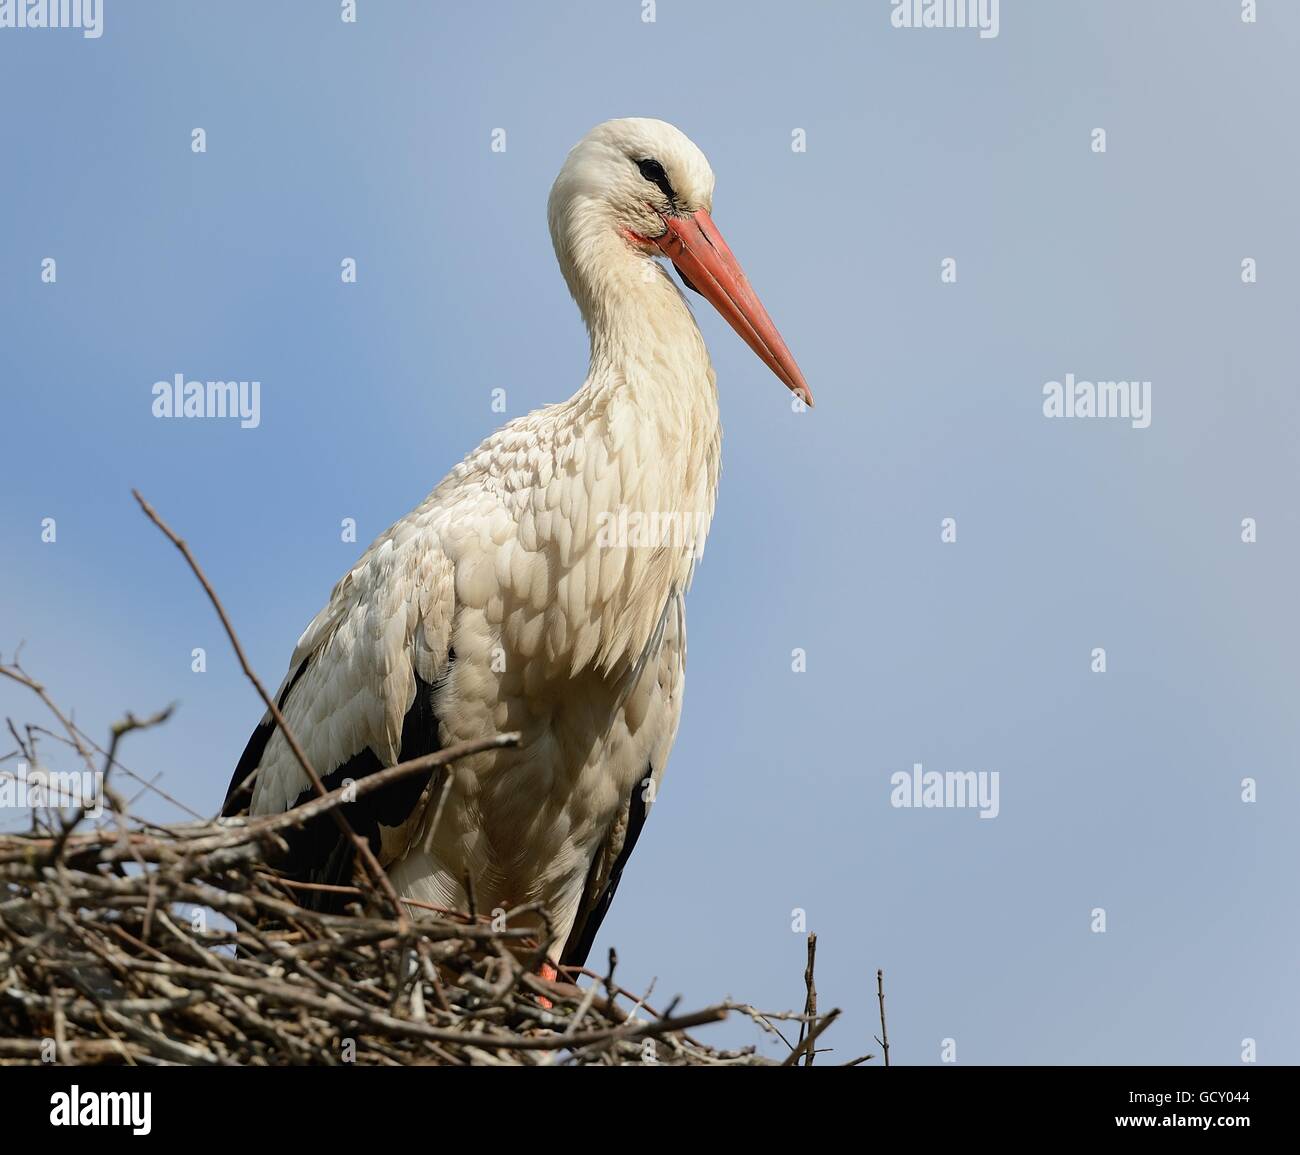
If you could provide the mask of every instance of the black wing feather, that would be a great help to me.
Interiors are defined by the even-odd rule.
[[[232,776],[221,812],[225,818],[239,814],[251,800],[253,784],[250,779],[260,762],[275,728],[274,721],[268,720],[258,725],[251,736],[239,760]],[[303,660],[278,699],[277,706],[282,712],[290,693],[305,673],[311,657]]]
[[[355,849],[328,814],[320,815],[286,834],[289,854],[278,864],[292,880],[343,886],[351,882]],[[365,837],[377,853],[380,847],[380,827],[398,827],[409,817],[428,783],[428,777],[415,774],[361,797],[347,807],[346,814],[353,831]],[[444,682],[456,655],[449,653],[447,666],[436,682],[429,682],[414,673],[416,690],[413,704],[404,717],[398,761],[406,761],[442,749],[434,701]],[[260,763],[276,724],[271,720],[256,727],[235,770],[223,811],[227,816],[239,813],[248,805],[251,790],[247,780]],[[386,767],[369,746],[324,774],[321,781],[327,790],[338,789],[346,780],[359,780]],[[302,904],[317,909],[340,909],[344,904],[339,895],[308,891]],[[308,659],[299,668],[279,700],[281,708],[306,668]],[[317,796],[310,785],[292,802],[295,807]]]
[[[623,843],[611,871],[604,890],[590,901],[585,919],[574,925],[566,942],[561,958],[561,965],[579,967],[584,965],[611,904],[626,864],[638,840],[647,815],[644,781],[647,777],[653,782],[653,766],[647,766],[646,776],[635,784],[629,801],[627,825]],[[600,860],[598,856],[593,862],[587,886],[589,892],[593,884],[595,874],[599,868]]]

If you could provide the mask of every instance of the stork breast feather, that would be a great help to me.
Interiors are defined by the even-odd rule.
[[[609,602],[622,580],[627,558],[627,549],[620,545],[613,545],[600,551],[600,573],[598,595],[601,604]]]
[[[467,541],[457,561],[455,572],[455,587],[457,599],[461,604],[479,608],[484,607],[495,589],[494,581],[495,575],[493,551],[485,549],[476,541]]]
[[[538,549],[538,536],[534,511],[530,508],[525,508],[520,515],[518,534],[518,539],[528,553],[535,553]]]

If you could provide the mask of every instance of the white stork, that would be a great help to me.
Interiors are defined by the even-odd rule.
[[[804,378],[710,217],[715,176],[701,151],[672,125],[653,119],[618,119],[597,126],[572,149],[551,191],[547,213],[556,256],[590,334],[588,378],[571,398],[508,423],[468,455],[419,506],[375,539],[301,636],[277,695],[280,710],[328,788],[455,743],[517,729],[523,743],[469,757],[429,780],[420,775],[365,796],[346,810],[354,830],[367,836],[401,898],[466,910],[468,878],[479,910],[542,901],[552,916],[553,938],[542,973],[584,962],[639,833],[673,745],[682,705],[685,650],[684,596],[715,505],[721,438],[714,370],[686,300],[656,258],[667,255],[687,285],[711,302],[782,382],[812,404]],[[224,813],[274,814],[312,798],[313,789],[268,712],[253,734],[234,773]],[[318,821],[294,844],[291,867],[303,881],[347,883],[353,870],[352,849],[329,822]],[[620,513],[660,516],[660,526],[691,526],[690,540],[624,542],[612,530]]]

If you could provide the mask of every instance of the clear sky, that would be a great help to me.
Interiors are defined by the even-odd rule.
[[[585,375],[586,340],[549,250],[545,196],[568,148],[597,121],[632,114],[672,120],[703,148],[718,175],[714,216],[803,367],[819,407],[796,415],[783,388],[706,304],[697,310],[717,368],[726,438],[719,512],[688,603],[690,662],[684,717],[664,787],[592,956],[617,945],[622,980],[699,1006],[727,994],[773,1009],[801,1004],[804,937],[790,929],[796,907],[819,936],[819,1001],[846,1011],[826,1038],[844,1061],[875,1048],[874,970],[884,967],[897,1061],[935,1064],[951,1038],[958,1063],[1236,1063],[1250,1037],[1262,1062],[1300,1062],[1297,998],[1297,534],[1296,206],[1300,6],[1260,0],[1258,24],[1243,24],[1237,0],[1002,4],[997,38],[968,30],[891,28],[888,0],[812,4],[663,0],[648,24],[640,0],[452,5],[361,0],[352,26],[334,2],[106,3],[102,33],[0,29],[0,429],[0,653],[26,638],[25,663],[96,734],[124,712],[181,703],[169,726],[129,740],[122,757],[200,810],[213,811],[260,709],[194,580],[128,496],[136,485],[195,547],[266,681],[280,679],[298,634],[360,551],[501,421],[571,394]],[[154,419],[152,385],[176,376],[260,380],[261,424]],[[917,764],[938,772],[998,772],[1000,813],[892,807],[890,777]],[[1064,378],[1151,381],[1151,421],[1045,417],[1042,387]],[[36,705],[0,685],[0,713],[31,720]],[[731,1022],[704,1037],[739,1042],[754,1032]],[[358,283],[340,282],[343,258],[357,259]]]

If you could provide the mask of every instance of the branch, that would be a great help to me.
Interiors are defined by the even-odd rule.
[[[162,519],[138,491],[133,489],[132,493],[146,515],[179,550],[204,590],[217,613],[242,669],[259,694],[293,754],[319,796],[327,795],[327,790],[286,721],[279,708],[251,667],[222,603],[188,546]],[[369,871],[374,882],[381,890],[401,922],[406,918],[405,910],[391,884],[386,872],[375,857],[368,841],[358,836],[342,812],[335,808],[330,811],[333,820],[343,835],[349,839]]]
[[[876,1040],[882,1047],[884,1063],[887,1068],[890,1064],[889,1047],[886,1024],[884,992],[883,991],[883,970],[878,968],[877,975],[878,996],[881,1027],[881,1036]]]
[[[817,1019],[817,995],[815,983],[815,966],[817,935],[811,932],[807,939],[807,964],[805,972],[806,997],[804,1014],[808,1017],[808,1023],[801,1027],[800,1039],[802,1043],[805,1033],[805,1027]],[[816,1051],[810,1047],[806,1051],[804,1066],[813,1066]]]

